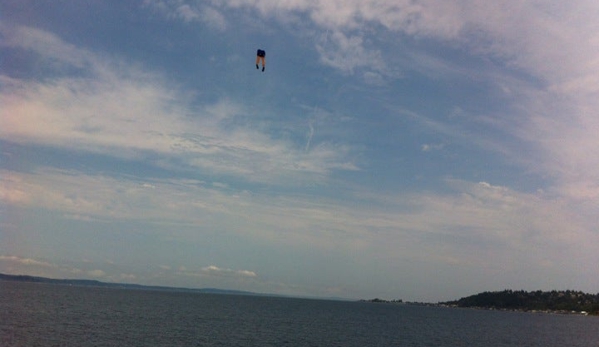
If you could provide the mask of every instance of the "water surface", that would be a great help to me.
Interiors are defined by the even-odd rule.
[[[377,346],[447,346],[490,347],[494,346],[565,347],[599,347],[599,317],[505,312],[373,303],[190,293],[57,285],[0,281],[0,346],[145,346],[262,346],[335,346],[354,347]]]

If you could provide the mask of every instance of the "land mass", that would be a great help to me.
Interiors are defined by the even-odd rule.
[[[248,295],[261,296],[277,296],[275,295],[258,293],[246,291],[220,289],[212,288],[202,288],[198,289],[161,286],[152,286],[135,284],[119,283],[103,282],[95,280],[75,279],[55,279],[43,277],[23,275],[12,275],[0,273],[0,281],[10,281],[29,282],[55,284],[63,285],[82,286],[105,287],[116,288],[133,289],[150,290],[169,291],[192,292],[212,294]]]
[[[599,315],[599,294],[589,294],[578,291],[567,290],[563,291],[535,291],[529,292],[521,290],[517,291],[511,290],[503,290],[505,291],[485,292],[459,299],[460,300],[439,303],[439,305],[454,307],[462,307],[501,310],[507,310],[537,312],[568,313]]]
[[[453,301],[434,303],[410,302],[405,302],[401,300],[386,300],[377,298],[368,300],[359,300],[362,302],[390,304],[400,304],[426,306],[449,307],[470,308],[492,310],[553,313],[566,314],[599,315],[599,294],[594,295],[572,290],[560,291],[535,291],[529,292],[525,291],[503,290],[505,291],[485,292],[463,298]]]
[[[8,281],[29,282],[77,286],[85,286],[128,289],[181,292],[212,294],[237,295],[272,297],[289,297],[311,299],[331,300],[342,301],[347,301],[348,299],[336,297],[325,297],[296,296],[268,293],[262,293],[247,291],[212,288],[188,288],[180,287],[158,286],[123,283],[102,282],[97,280],[75,279],[56,279],[43,277],[24,275],[13,275],[0,273],[0,281]]]

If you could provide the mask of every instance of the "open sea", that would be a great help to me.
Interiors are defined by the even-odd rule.
[[[145,347],[162,346],[168,347],[181,346],[295,346],[328,347],[420,346],[435,347],[446,346],[491,347],[495,346],[560,347],[599,347],[599,317],[572,315],[508,312],[387,304],[267,297],[206,294],[59,285],[0,281],[0,347],[20,346],[141,346]]]

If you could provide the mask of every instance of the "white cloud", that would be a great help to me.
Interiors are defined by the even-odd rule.
[[[35,260],[36,259],[17,257],[19,256],[10,256],[0,255],[0,261],[5,262],[22,265],[38,267],[49,268],[56,268],[57,266],[53,264],[47,262]]]
[[[118,277],[123,281],[133,281],[137,280],[137,276],[134,274],[129,274],[123,273]]]
[[[92,277],[97,278],[105,277],[106,275],[106,274],[103,270],[95,269],[96,270],[91,270],[87,272],[88,275]]]
[[[179,273],[186,276],[199,277],[203,277],[208,276],[213,277],[217,277],[240,278],[238,279],[247,278],[253,278],[258,276],[254,271],[244,270],[236,270],[225,268],[218,267],[214,265],[210,265],[202,268],[198,271],[180,271]]]
[[[138,275],[130,273],[111,274],[113,271],[94,268],[89,269],[90,266],[106,266],[107,263],[95,264],[93,262],[85,260],[76,264],[81,265],[84,269],[74,266],[76,262],[60,260],[55,263],[51,263],[36,259],[18,256],[14,256],[0,255],[0,272],[21,275],[25,274],[33,276],[37,276],[60,279],[67,278],[72,278],[83,279],[87,278],[98,279],[106,281],[119,281],[134,282],[139,278]],[[107,267],[114,269],[115,264],[109,262]]]
[[[253,277],[257,276],[255,272],[247,270],[234,270],[226,268],[222,268],[212,265],[201,268],[202,273],[204,273],[215,276],[229,276],[234,275],[232,276]]]

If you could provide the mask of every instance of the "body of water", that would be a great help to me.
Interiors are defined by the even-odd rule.
[[[87,287],[0,281],[0,347],[25,346],[141,346],[145,347],[164,346],[260,346],[329,347],[421,346],[438,347],[446,346],[489,347],[497,346],[558,347],[599,347],[599,317],[505,312],[374,303],[208,294]]]

